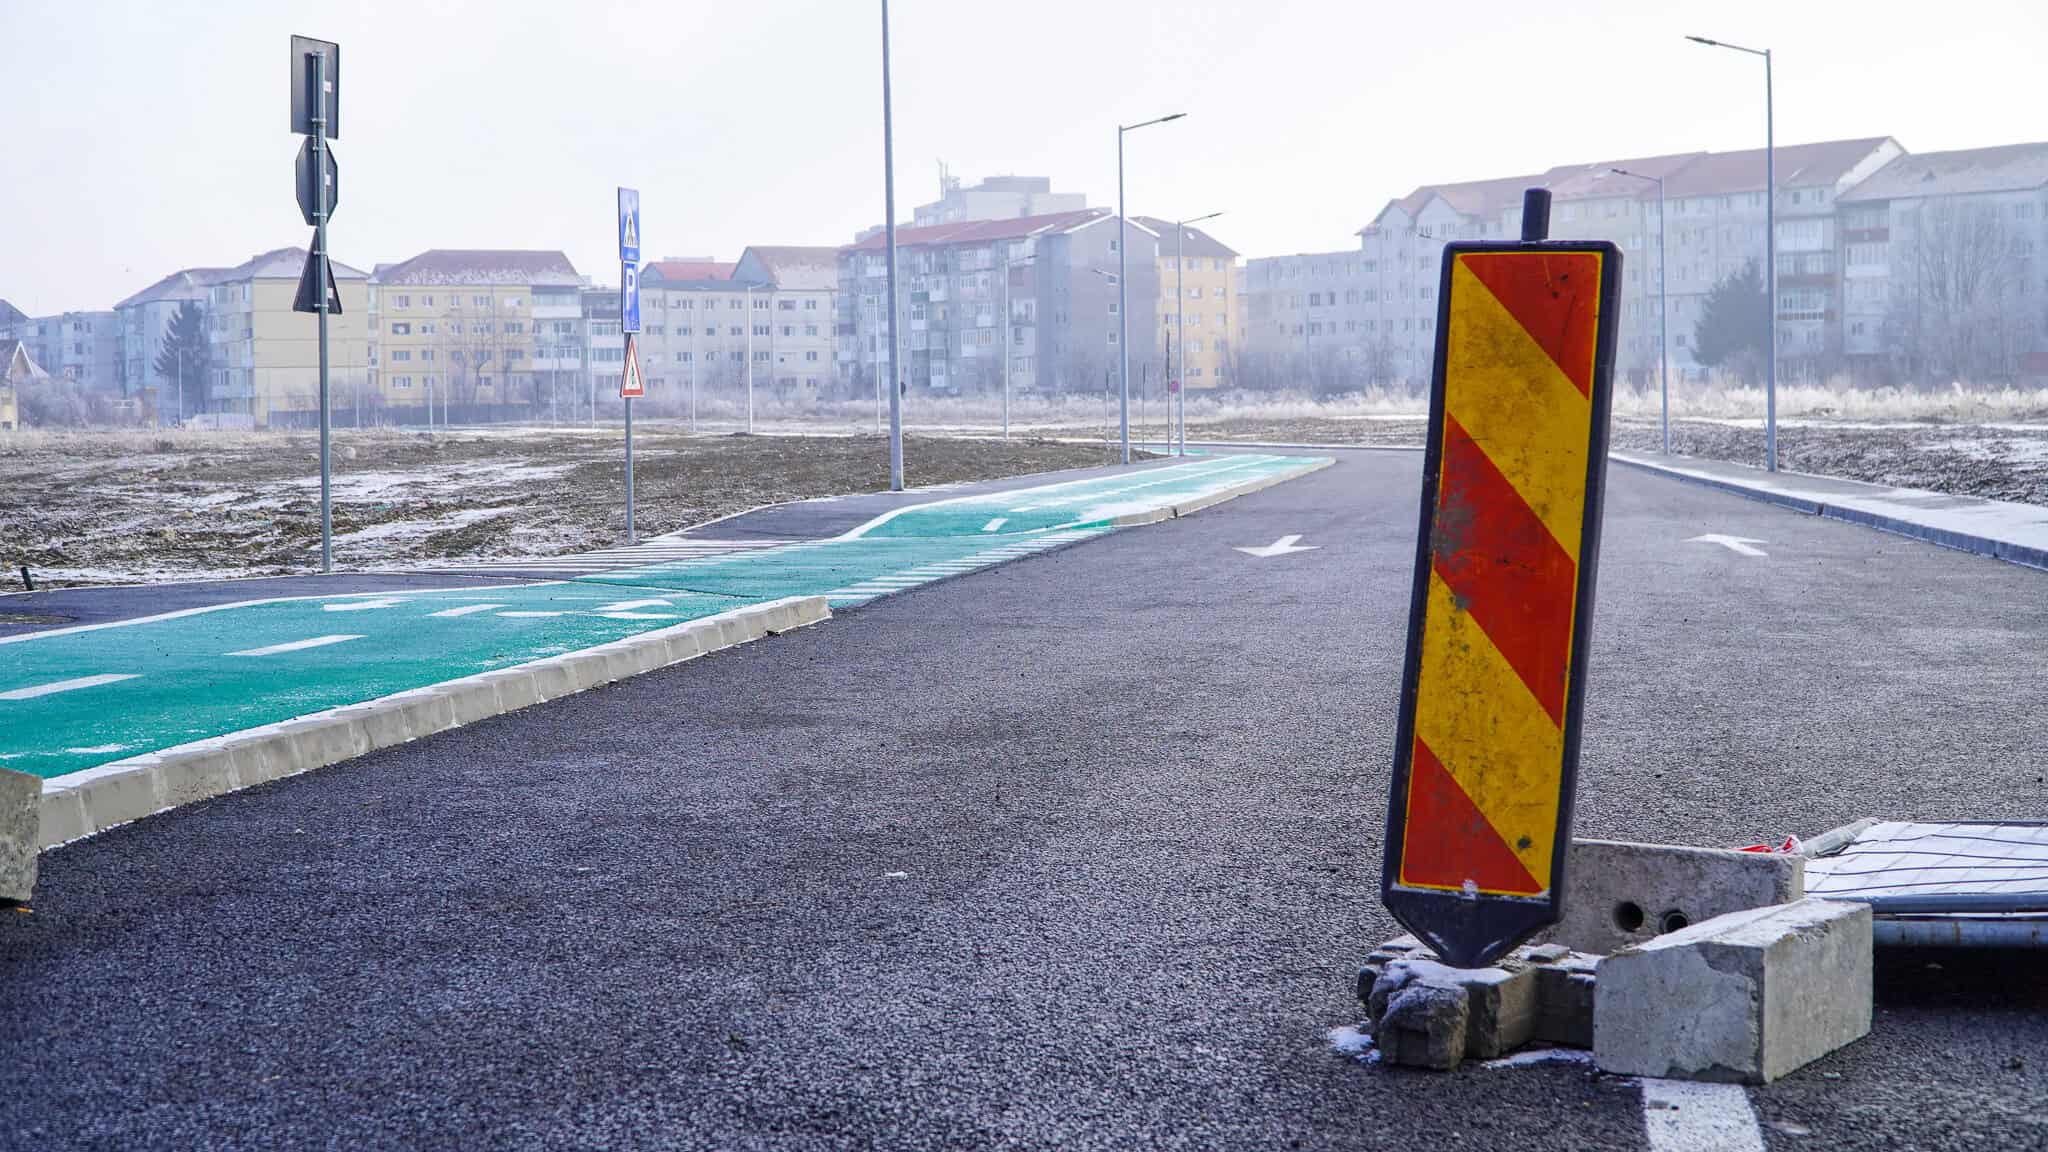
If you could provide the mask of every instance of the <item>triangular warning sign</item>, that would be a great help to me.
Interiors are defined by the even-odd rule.
[[[637,357],[636,337],[627,335],[624,353],[624,368],[620,394],[622,398],[638,398],[644,396],[644,384]]]
[[[309,248],[293,307],[295,312],[316,313],[320,311],[317,289],[319,259]],[[330,258],[327,268],[327,313],[338,315],[343,311],[332,271],[332,263]]]
[[[639,245],[637,230],[637,212],[630,212],[626,215],[622,246],[628,249],[637,249]]]

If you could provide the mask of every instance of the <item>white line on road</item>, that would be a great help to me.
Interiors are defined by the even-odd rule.
[[[1651,1152],[1765,1152],[1765,1145],[1743,1086],[1647,1078],[1641,1080],[1645,1120]]]
[[[504,611],[496,614],[501,618],[528,618],[555,617],[567,614],[563,611]]]
[[[337,612],[389,608],[406,603],[402,598],[375,598],[340,601],[323,604],[321,609],[328,612]]]
[[[599,612],[625,612],[647,607],[665,607],[672,606],[670,600],[657,598],[642,599],[621,601],[600,606],[593,610]]]
[[[504,607],[502,603],[481,603],[429,613],[430,617],[444,618],[457,617]]]
[[[1008,517],[997,517],[990,520],[981,530],[983,532],[995,532],[1007,521]]]
[[[24,700],[52,694],[75,690],[136,678],[140,674],[98,674],[0,692],[0,701]]]
[[[617,620],[671,620],[679,618],[674,614],[662,613],[646,613],[627,611],[620,612],[601,612],[595,613],[602,618]]]
[[[1689,539],[1685,542],[1696,542],[1723,545],[1738,554],[1753,557],[1764,557],[1768,555],[1764,550],[1750,546],[1767,542],[1758,539],[1722,534],[1704,534]]]
[[[254,657],[278,654],[325,646],[362,638],[361,635],[338,634],[316,637],[246,650],[230,652],[225,655]]]

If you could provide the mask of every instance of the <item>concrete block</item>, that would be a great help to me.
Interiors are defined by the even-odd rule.
[[[407,742],[413,737],[402,702],[379,701],[363,706],[359,714],[366,742],[371,749],[389,748]]]
[[[76,789],[84,809],[89,832],[96,832],[152,814],[163,807],[158,799],[153,762],[110,772],[82,781]]]
[[[1737,852],[1732,850],[1575,839],[1568,864],[1569,879],[1560,923],[1540,938],[1580,952],[1606,954],[1727,913],[1798,900],[1804,896],[1804,858],[1798,855]]]
[[[1464,989],[1415,980],[1390,997],[1385,1013],[1377,1022],[1374,1035],[1383,1059],[1392,1064],[1444,1070],[1454,1069],[1465,1056],[1467,1043],[1468,998]]]
[[[514,668],[491,673],[485,678],[496,685],[502,712],[511,712],[539,703],[541,699],[532,673],[524,669]]]
[[[563,661],[551,659],[528,666],[539,698],[544,701],[558,698],[572,694],[577,691],[576,680],[572,670]]]
[[[678,663],[694,658],[703,652],[702,638],[695,629],[685,628],[667,634],[664,638],[669,664]]]
[[[1595,1008],[1597,957],[1567,952],[1563,957],[1535,966],[1537,1011],[1531,1038],[1555,1044],[1580,1048],[1593,1048]]]
[[[635,639],[629,650],[633,660],[636,674],[643,674],[663,667],[669,662],[666,641],[659,637],[642,637]]]
[[[224,794],[235,789],[238,779],[231,748],[217,745],[164,756],[159,763],[159,790],[162,807],[174,807]]]
[[[1466,1055],[1476,1059],[1494,1059],[1518,1048],[1533,1039],[1538,1013],[1537,982],[1535,971],[1525,968],[1490,967],[1471,971],[1465,975],[1464,983],[1468,1004]]]
[[[501,709],[496,684],[485,679],[477,678],[441,686],[440,690],[445,696],[453,713],[455,725],[461,726],[499,715]]]
[[[39,776],[0,768],[0,903],[21,903],[30,900],[37,877],[39,856],[43,840],[42,815],[42,780]]]
[[[402,698],[401,709],[404,713],[407,726],[415,738],[427,736],[453,727],[455,723],[452,706],[446,698],[425,692],[415,696],[408,694]]]
[[[608,683],[612,680],[604,653],[596,649],[566,656],[565,663],[574,679],[578,691],[590,690]]]
[[[1716,917],[1608,956],[1599,964],[1596,993],[1594,1053],[1600,1068],[1617,1074],[1765,1084],[1868,1033],[1872,1014],[1872,920],[1869,905],[1806,898],[1793,904],[1752,909]]]
[[[44,792],[40,813],[41,827],[41,847],[47,848],[63,844],[88,835],[93,830],[85,818],[82,800],[75,789],[67,789]]]

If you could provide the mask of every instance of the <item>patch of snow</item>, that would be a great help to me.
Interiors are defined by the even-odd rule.
[[[1341,1026],[1330,1030],[1327,1035],[1332,1050],[1365,1063],[1379,1063],[1380,1055],[1369,1033],[1356,1026]]]
[[[1520,1067],[1544,1063],[1573,1063],[1594,1064],[1593,1054],[1589,1050],[1571,1048],[1555,1047],[1525,1049],[1500,1058],[1484,1062],[1482,1067],[1489,1069],[1502,1069]]]
[[[353,531],[334,535],[331,540],[335,546],[404,537],[422,537],[438,532],[467,526],[506,513],[504,508],[474,508],[459,510],[432,518],[387,521]]]

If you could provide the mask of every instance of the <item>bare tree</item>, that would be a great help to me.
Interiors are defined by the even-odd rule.
[[[1896,294],[1887,321],[1893,354],[1903,375],[1923,381],[2011,379],[2024,348],[2018,293],[2022,276],[2018,238],[1996,204],[1950,198],[1923,201],[1899,218],[1902,226],[1893,237],[1902,292]]]

